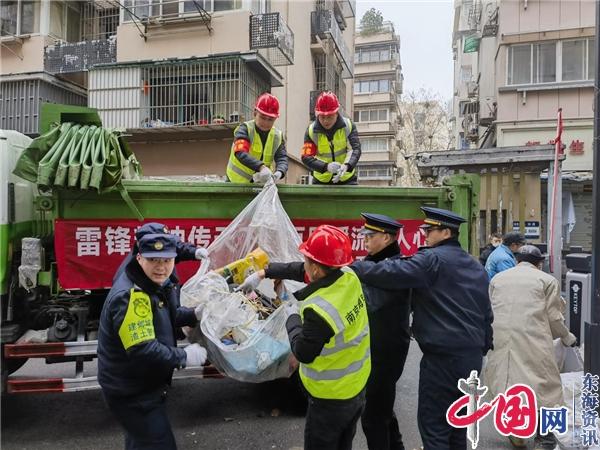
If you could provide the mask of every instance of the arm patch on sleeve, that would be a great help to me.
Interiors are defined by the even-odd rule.
[[[302,151],[302,156],[315,156],[317,153],[317,149],[316,145],[312,142],[305,142]]]
[[[250,145],[251,146],[249,141],[245,139],[237,139],[234,143],[234,153],[241,152],[249,153],[250,149]]]
[[[151,299],[148,294],[131,289],[129,301],[126,314],[119,330],[119,335],[125,350],[137,344],[155,339],[155,332],[153,324],[153,316]]]

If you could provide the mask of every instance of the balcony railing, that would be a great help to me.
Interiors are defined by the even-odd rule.
[[[45,73],[40,72],[35,74],[7,76],[0,77],[0,129],[18,131],[24,134],[35,135],[39,134],[41,107],[42,103],[57,103],[70,105],[85,106],[87,102],[86,91],[77,86],[59,80]]]
[[[289,65],[294,63],[294,35],[279,13],[270,13],[266,14],[259,14],[250,16],[250,48],[259,50],[275,66]]]
[[[387,21],[378,26],[376,25],[357,27],[356,34],[362,36],[367,36],[386,33],[394,34],[395,30],[392,22]]]
[[[344,68],[343,78],[353,78],[354,66],[353,56],[351,53],[344,40],[343,35],[336,20],[335,20],[333,11],[324,10],[326,11],[313,11],[311,14],[311,34],[322,39],[330,38],[334,45],[336,53]]]
[[[117,45],[116,36],[111,37],[111,38],[70,43],[66,42],[59,42],[53,45],[47,46],[44,50],[44,70],[52,74],[65,73],[80,72],[89,70],[93,66],[99,64],[113,63],[116,62]]]
[[[257,70],[255,62],[250,63],[244,54],[218,57],[195,58],[184,60],[122,64],[95,67],[90,71],[89,84],[89,106],[97,108],[105,126],[129,128],[135,133],[168,132],[185,128],[190,131],[221,130],[233,127],[240,122],[251,119],[255,100],[259,94],[270,90],[270,85]]]

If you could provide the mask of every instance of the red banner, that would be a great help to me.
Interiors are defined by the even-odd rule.
[[[135,233],[141,224],[134,220],[55,220],[55,250],[58,268],[59,283],[63,289],[99,289],[111,287],[113,275],[125,256],[130,253],[133,247]],[[156,219],[147,222],[155,221],[166,224],[172,233],[177,235],[183,240],[205,248],[231,223],[231,219]],[[326,223],[340,227],[351,237],[355,257],[361,257],[366,255],[363,236],[359,233],[364,222],[360,220],[338,220],[298,219],[293,222],[302,241],[319,225]],[[411,255],[421,246],[425,244],[425,235],[419,228],[423,220],[399,220],[403,225],[398,240],[403,255]],[[178,264],[177,271],[182,283],[191,277],[199,268],[199,262],[189,261]]]

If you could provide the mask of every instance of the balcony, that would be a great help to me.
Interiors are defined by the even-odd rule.
[[[358,166],[358,174],[359,182],[366,181],[380,181],[389,182],[390,184],[394,184],[396,176],[396,166],[394,162],[390,161],[381,161],[377,162],[360,162]]]
[[[354,93],[354,106],[367,106],[373,104],[396,104],[398,100],[397,99],[397,95],[395,90],[391,90],[387,92],[368,92]]]
[[[269,70],[270,64],[259,54],[253,52],[217,57],[194,58],[157,62],[153,61],[97,66],[90,70],[89,83],[89,106],[97,108],[105,126],[126,128],[132,136],[129,140],[146,139],[150,134],[154,137],[180,139],[185,135],[189,139],[200,138],[210,131],[221,131],[227,135],[241,122],[251,119],[255,100],[261,93],[269,91],[272,86],[281,85],[281,79],[276,79]]]
[[[356,32],[356,45],[360,45],[370,43],[383,42],[392,40],[395,41],[399,41],[399,36],[395,34],[395,30],[392,22],[386,21],[380,26],[357,27]]]
[[[256,49],[262,54],[275,66],[291,65],[294,61],[294,35],[282,18],[279,13],[270,13],[266,14],[250,15],[250,49]]]
[[[49,73],[54,74],[61,74],[88,71],[93,65],[112,63],[116,62],[117,48],[116,35],[109,39],[94,40],[71,43],[60,41],[54,45],[47,46],[44,50],[44,70]]]
[[[330,40],[333,44],[333,50],[344,67],[343,78],[352,78],[354,71],[354,63],[352,55],[344,40],[344,37],[334,16],[334,12],[329,10],[322,10],[311,12],[311,35],[315,38],[323,40]]]
[[[392,120],[394,121],[360,122],[355,121],[357,128],[358,133],[361,135],[373,135],[380,134],[378,135],[396,136],[398,129],[398,125],[396,120]]]
[[[108,0],[90,0],[79,3],[80,7],[79,17],[68,17],[74,22],[67,22],[62,28],[68,29],[71,24],[77,36],[74,42],[67,42],[70,33],[64,35],[54,44],[44,48],[44,71],[53,74],[61,74],[88,71],[93,65],[112,63],[116,62],[117,45],[116,33],[119,22],[119,6]]]
[[[0,77],[0,129],[9,130],[15,130],[28,135],[38,135],[40,126],[40,113],[42,103],[56,103],[81,106],[86,106],[86,91],[70,83],[64,82],[44,72],[34,73],[35,74],[17,75],[9,75]]]

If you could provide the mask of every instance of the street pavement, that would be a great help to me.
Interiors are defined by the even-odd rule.
[[[179,449],[241,450],[267,449],[302,450],[304,416],[292,405],[287,393],[292,389],[281,383],[258,385],[237,382],[229,379],[199,380],[176,380],[169,396],[169,414]],[[64,450],[87,449],[122,449],[124,442],[122,431],[105,406],[100,391],[89,391],[76,393],[4,396],[2,400],[1,419],[1,446],[2,450],[23,449],[60,449]],[[403,375],[397,387],[396,411],[407,449],[420,449],[421,444],[416,422],[418,373],[420,354],[418,347],[413,340]],[[42,371],[48,376],[73,376],[74,365],[57,364],[48,366],[41,361],[30,361],[16,374],[26,376],[39,376]],[[481,437],[478,449],[490,450],[511,449],[511,445],[492,428],[488,416],[481,427]],[[366,441],[359,424],[354,443],[354,449],[366,449]],[[95,374],[95,363],[87,363],[86,376]]]

